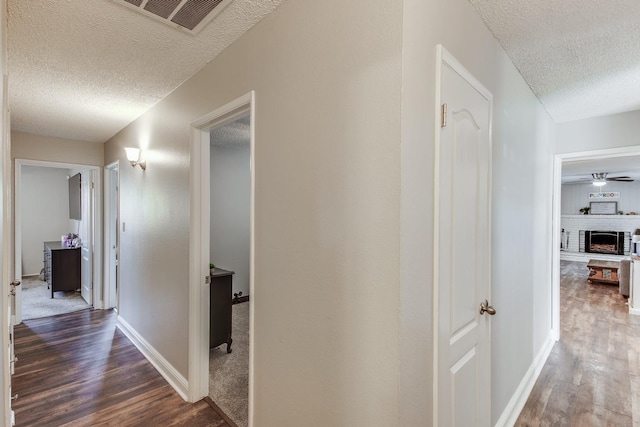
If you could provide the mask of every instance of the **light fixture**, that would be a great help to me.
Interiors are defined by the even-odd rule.
[[[606,179],[607,173],[592,173],[592,175],[593,179],[592,184],[599,187],[606,185]]]
[[[139,165],[140,166],[142,170],[146,170],[146,161],[144,160],[140,160],[140,148],[126,147],[125,148],[127,158],[133,168],[137,165]]]

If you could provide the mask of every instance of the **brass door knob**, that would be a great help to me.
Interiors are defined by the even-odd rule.
[[[480,313],[481,315],[485,313],[485,312],[492,316],[496,314],[496,310],[491,306],[489,305],[488,300],[486,300],[480,303]]]

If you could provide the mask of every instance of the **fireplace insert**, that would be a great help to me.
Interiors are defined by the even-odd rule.
[[[590,253],[596,253],[611,254],[624,255],[624,246],[625,232],[589,230],[588,230],[585,233],[585,240],[584,251]]]

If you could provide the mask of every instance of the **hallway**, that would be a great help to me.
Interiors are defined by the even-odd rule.
[[[134,426],[146,425],[167,426],[229,426],[204,400],[193,404],[185,402],[121,332],[115,327],[116,315],[112,310],[85,310],[78,312],[27,321],[15,327],[15,347],[18,360],[12,381],[13,393],[19,396],[13,403],[17,426],[78,426],[101,425]]]
[[[562,261],[561,266],[561,330],[560,341],[556,343],[515,426],[538,426],[545,425],[568,426],[625,426],[640,425],[640,316],[629,315],[625,297],[619,294],[617,286],[588,283],[586,263]]]

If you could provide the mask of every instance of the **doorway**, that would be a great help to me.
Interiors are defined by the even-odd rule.
[[[16,159],[14,188],[15,194],[15,269],[15,280],[21,280],[23,275],[32,275],[39,280],[42,272],[42,254],[44,241],[62,242],[61,236],[68,233],[83,234],[79,241],[80,245],[79,249],[81,261],[80,289],[85,288],[83,296],[87,305],[102,309],[102,283],[101,242],[101,198],[100,193],[101,181],[98,167],[94,166]],[[28,180],[29,172],[35,172],[40,183],[48,182],[44,175],[60,175],[60,179],[64,181],[57,190],[60,198],[47,199],[34,193],[33,188],[23,185],[24,179]],[[62,221],[66,221],[66,227],[62,224],[47,228],[43,234],[31,236],[33,230],[28,221],[38,221],[35,215],[30,215],[29,210],[47,212],[54,205],[58,205]],[[65,178],[72,175],[79,175],[80,182],[85,181],[80,191],[81,199],[80,207],[82,220],[77,221],[69,218],[69,205],[58,199],[68,198],[68,185]],[[17,287],[15,299],[16,311],[16,324],[23,320],[23,287]],[[24,238],[30,238],[34,241],[27,245],[23,244]],[[26,201],[30,201],[32,205],[25,205]],[[79,308],[74,305],[71,311]],[[34,254],[27,256],[27,252]]]
[[[104,308],[113,308],[117,313],[119,301],[119,270],[118,266],[119,260],[119,163],[117,161],[106,166],[104,180],[105,202],[104,255],[105,275],[104,273],[105,293]]]
[[[190,148],[191,159],[190,178],[191,221],[190,226],[190,273],[189,376],[189,401],[198,401],[209,394],[209,353],[210,289],[209,285],[211,256],[210,246],[211,224],[211,130],[248,116],[249,120],[250,185],[249,212],[249,293],[252,301],[249,307],[249,327],[248,426],[252,426],[253,386],[254,324],[255,300],[255,232],[255,141],[254,132],[255,114],[254,93],[250,92],[200,118],[191,124],[192,130]]]
[[[243,116],[210,130],[210,260],[215,266],[215,276],[211,282],[211,312],[210,355],[209,396],[220,409],[239,427],[246,427],[248,422],[248,381],[249,321],[250,233],[251,178],[250,118],[248,112]],[[231,327],[232,347],[218,345],[228,332],[223,331],[223,325]],[[220,300],[225,301],[225,306],[219,306]],[[227,285],[222,277],[227,277]]]
[[[581,162],[611,160],[634,156],[640,156],[640,146],[624,147],[619,148],[560,154],[554,155],[553,210],[552,243],[553,247],[552,256],[552,336],[556,341],[560,340],[560,310],[561,306],[560,293],[560,261],[561,253],[560,249],[564,242],[562,242],[562,227],[561,223],[562,207],[562,184],[563,164],[569,162]]]

